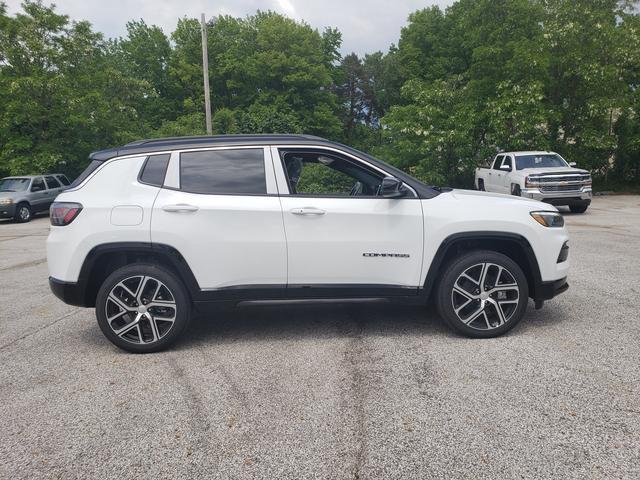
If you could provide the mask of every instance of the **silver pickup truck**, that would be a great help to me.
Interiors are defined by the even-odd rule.
[[[494,159],[488,168],[477,168],[475,172],[475,186],[478,190],[515,195],[546,202],[555,206],[568,206],[573,213],[584,213],[592,201],[592,178],[588,171],[576,168],[574,163],[569,163],[558,154],[550,151],[521,151],[500,153]]]
[[[12,218],[16,221],[21,223],[30,221],[34,213],[48,210],[57,195],[68,188],[70,183],[67,177],[62,174],[46,174],[48,175],[6,177],[0,180],[0,218]]]

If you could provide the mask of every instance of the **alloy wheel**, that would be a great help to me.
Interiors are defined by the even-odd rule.
[[[478,263],[468,268],[459,275],[454,284],[451,294],[451,299],[454,312],[460,321],[469,327],[481,330],[491,330],[502,326],[510,320],[516,311],[520,300],[520,289],[514,275],[503,266],[492,263]]]
[[[156,342],[166,336],[173,326],[176,319],[177,309],[175,298],[170,289],[163,283],[157,279],[150,276],[139,275],[126,278],[115,285],[110,291],[105,303],[106,322],[116,335],[126,341],[138,344],[148,344]]]
[[[24,206],[21,206],[19,210],[18,215],[21,221],[27,221],[30,217],[30,211],[28,207]]]

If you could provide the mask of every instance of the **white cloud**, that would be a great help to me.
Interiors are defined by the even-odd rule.
[[[413,11],[436,4],[446,8],[454,0],[256,0],[189,0],[173,1],[163,0],[56,0],[57,11],[68,15],[75,20],[87,20],[93,24],[95,29],[102,32],[108,37],[124,36],[126,32],[126,21],[143,18],[147,23],[159,25],[168,35],[175,28],[178,18],[185,16],[199,18],[203,12],[209,17],[224,14],[243,17],[254,13],[258,10],[274,10],[296,19],[305,21],[315,28],[336,27],[342,32],[343,40],[342,53],[354,51],[359,54],[380,50],[386,51],[392,42],[397,44],[401,28],[406,24],[408,15]],[[10,14],[20,10],[20,0],[6,0]]]

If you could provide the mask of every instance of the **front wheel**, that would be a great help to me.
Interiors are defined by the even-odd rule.
[[[516,184],[517,185],[512,185],[512,190],[511,188],[512,195],[520,197],[521,195],[521,188],[520,186]]]
[[[15,213],[14,220],[19,223],[25,223],[30,221],[32,217],[32,212],[31,208],[29,204],[23,202],[17,205]]]
[[[135,353],[150,353],[164,349],[177,340],[189,323],[191,306],[187,292],[181,281],[171,272],[158,266],[147,264],[134,264],[117,269],[105,280],[99,290],[96,301],[96,315],[99,326],[106,337],[119,348]]]
[[[457,331],[469,337],[484,338],[499,336],[514,327],[524,316],[528,300],[528,286],[526,278],[520,266],[510,258],[497,252],[479,250],[470,252],[451,262],[447,267],[437,292],[437,306],[440,314],[447,324]]]

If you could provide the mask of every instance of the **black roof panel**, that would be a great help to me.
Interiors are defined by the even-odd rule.
[[[90,153],[90,159],[98,161],[105,161],[118,156],[131,155],[145,155],[155,152],[219,146],[284,144],[299,146],[325,146],[336,147],[358,157],[363,157],[369,162],[385,170],[413,187],[421,198],[431,198],[441,193],[432,187],[426,185],[397,168],[387,164],[369,155],[342,144],[319,137],[310,135],[278,134],[254,134],[250,135],[227,135],[174,137],[140,140],[132,142],[122,146]]]
[[[230,135],[196,136],[173,137],[138,140],[119,147],[97,151],[90,154],[92,160],[106,161],[117,156],[150,153],[157,151],[176,150],[190,148],[233,145],[272,144],[282,143],[301,144],[334,144],[324,138],[308,135],[278,134],[253,134],[251,135]]]

